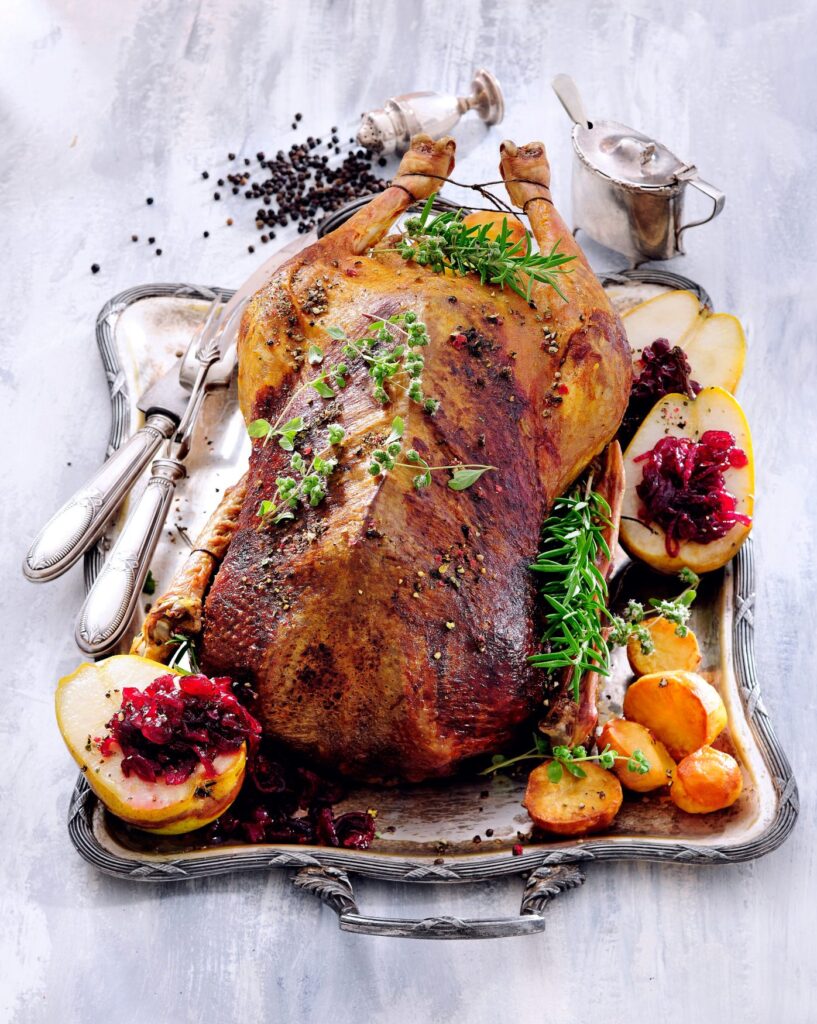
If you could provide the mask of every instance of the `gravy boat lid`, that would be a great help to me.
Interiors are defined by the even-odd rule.
[[[613,121],[593,121],[584,123],[575,123],[573,130],[574,147],[581,159],[593,170],[616,182],[632,187],[641,187],[646,189],[663,188],[676,185],[682,173],[689,169],[689,164],[683,162],[661,143],[630,127]]]

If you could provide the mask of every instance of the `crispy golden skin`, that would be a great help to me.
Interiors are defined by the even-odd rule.
[[[314,509],[300,509],[293,523],[258,531],[257,506],[275,491],[275,477],[288,470],[288,455],[275,444],[253,445],[247,493],[229,549],[207,598],[201,655],[206,670],[250,679],[258,694],[255,710],[268,733],[307,755],[353,776],[383,781],[418,780],[449,774],[466,758],[499,749],[542,702],[542,674],[526,662],[537,646],[533,581],[528,569],[549,504],[614,436],[630,393],[631,359],[622,326],[568,230],[548,200],[548,164],[542,144],[503,145],[501,168],[513,203],[526,207],[540,249],[560,248],[578,256],[562,286],[567,302],[546,286],[533,288],[533,307],[511,291],[481,285],[477,278],[437,274],[399,257],[382,238],[412,199],[430,196],[453,167],[454,142],[417,137],[393,185],[344,225],[281,268],[247,308],[239,340],[239,390],[246,419],[302,416],[312,424],[298,443],[319,452],[326,444],[326,421],[339,421],[348,432],[326,501]],[[320,344],[329,367],[341,359],[340,345],[325,333],[328,326],[342,327],[352,339],[361,336],[373,316],[378,317],[414,309],[430,331],[423,388],[443,404],[432,418],[395,387],[385,408],[375,402],[365,367],[351,365],[348,388],[329,402],[298,386],[316,372],[305,357],[310,343]],[[416,492],[404,468],[374,480],[367,472],[367,453],[381,442],[398,414],[405,420],[405,447],[415,447],[431,464],[484,463],[498,467],[460,494],[446,487],[447,472],[435,473],[432,487]],[[468,344],[452,344],[452,337],[464,333]]]

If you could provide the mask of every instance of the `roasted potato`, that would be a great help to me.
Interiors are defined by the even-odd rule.
[[[638,792],[647,792],[668,785],[672,781],[675,764],[663,743],[653,737],[644,725],[621,718],[615,718],[609,720],[603,727],[597,741],[600,750],[608,745],[619,754],[630,758],[638,749],[644,755],[650,766],[650,770],[644,774],[629,770],[625,761],[617,761],[613,769],[621,782],[628,789]]]
[[[672,800],[683,811],[696,814],[709,813],[727,808],[733,804],[741,794],[743,786],[742,774],[736,760],[726,753],[707,745],[683,758],[677,766],[675,777],[670,792]]]
[[[644,654],[639,639],[634,636],[630,637],[627,646],[627,654],[630,665],[634,673],[641,675],[678,669],[693,671],[697,669],[701,661],[701,656],[697,638],[690,628],[684,637],[677,635],[676,624],[661,616],[654,616],[644,620],[643,624],[649,632],[655,648],[650,654]]]
[[[727,724],[726,708],[716,689],[698,674],[688,671],[677,670],[647,674],[637,679],[628,689],[623,702],[623,711],[626,718],[645,726],[665,745],[671,756],[677,760],[712,742]]]
[[[576,777],[565,770],[557,783],[548,777],[548,767],[553,762],[547,761],[532,771],[529,778],[523,803],[535,825],[542,830],[561,835],[576,835],[603,830],[610,825],[620,808],[623,798],[622,788],[617,777],[594,762],[584,762],[581,766],[586,774],[583,778]]]

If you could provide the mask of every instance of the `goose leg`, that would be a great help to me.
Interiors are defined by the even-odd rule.
[[[224,556],[237,527],[238,517],[247,491],[247,474],[239,482],[226,490],[222,499],[199,536],[186,560],[174,576],[168,589],[155,603],[133,641],[130,653],[162,662],[170,660],[175,648],[169,641],[173,635],[195,636],[201,633],[204,598],[214,575]]]
[[[412,137],[410,149],[403,156],[398,173],[392,185],[377,196],[330,236],[342,243],[344,248],[356,254],[362,254],[382,238],[400,215],[416,200],[424,200],[441,188],[454,167],[455,141],[448,136],[434,142],[427,134]]]

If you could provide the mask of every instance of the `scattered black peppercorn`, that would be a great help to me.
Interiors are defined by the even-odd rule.
[[[96,274],[98,273],[100,269],[100,265],[94,262],[91,266],[91,270],[92,274]]]
[[[134,234],[131,237],[132,242],[138,242],[138,235]]]
[[[155,251],[157,256],[161,256],[162,254],[162,250],[161,248],[157,248]]]
[[[296,122],[300,122],[302,119],[302,115],[301,113],[297,113],[293,116]]]
[[[209,231],[205,230],[203,233],[203,237],[208,239],[209,235]]]
[[[219,192],[215,192],[213,196],[214,200],[217,201],[221,199],[220,194]]]
[[[230,161],[235,160],[237,154],[233,153],[228,153],[228,158]]]
[[[205,180],[209,178],[209,172],[205,170],[206,171],[203,171],[201,175],[204,180],[205,178]]]
[[[148,239],[148,244],[153,245],[156,241],[155,237],[151,236]]]
[[[147,205],[153,205],[154,201],[153,197],[147,197],[146,201]]]
[[[248,249],[248,251],[251,255],[255,251],[253,246],[249,244]]]

